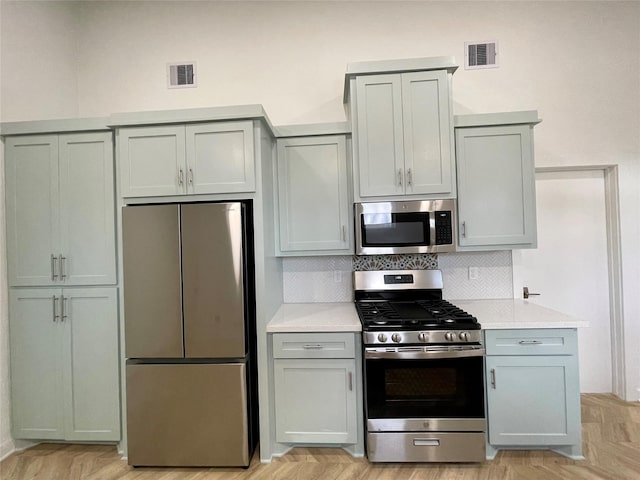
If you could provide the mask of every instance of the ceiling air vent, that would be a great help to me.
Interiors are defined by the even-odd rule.
[[[175,88],[196,87],[196,67],[195,62],[184,62],[182,63],[168,64],[168,88]]]
[[[477,42],[473,43],[469,42],[465,43],[465,69],[473,69],[494,68],[498,67],[498,56],[497,41],[491,41],[489,42]]]

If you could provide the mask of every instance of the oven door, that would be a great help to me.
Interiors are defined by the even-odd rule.
[[[408,426],[416,419],[422,429],[440,429],[453,421],[457,424],[468,419],[469,428],[475,430],[485,422],[483,361],[484,350],[481,346],[471,347],[408,347],[388,348],[365,348],[365,397],[367,421],[372,430],[390,430],[416,429]]]

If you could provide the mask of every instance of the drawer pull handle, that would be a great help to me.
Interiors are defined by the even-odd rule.
[[[524,345],[539,345],[543,343],[542,341],[538,340],[523,340],[519,341],[519,344]]]
[[[353,376],[352,372],[348,372],[348,385],[349,391],[353,391]]]
[[[493,389],[496,389],[496,378],[495,369],[491,369],[490,371],[491,377],[491,385]]]
[[[414,439],[413,442],[414,446],[440,446],[440,440],[438,439]]]
[[[323,347],[322,345],[318,344],[305,344],[304,346],[303,344],[303,349],[308,350],[315,350],[322,349]]]

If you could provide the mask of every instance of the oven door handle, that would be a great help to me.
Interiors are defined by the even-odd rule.
[[[395,359],[404,360],[427,359],[450,358],[479,357],[484,356],[485,352],[485,348],[478,348],[478,349],[443,351],[405,351],[401,350],[397,351],[379,351],[375,349],[365,349],[365,359]]]

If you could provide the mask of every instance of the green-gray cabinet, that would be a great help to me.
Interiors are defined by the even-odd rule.
[[[254,139],[252,120],[240,121],[214,122],[119,128],[117,136],[121,193],[123,197],[138,197],[251,192],[255,191]]]
[[[352,87],[356,90],[351,92],[354,135],[354,161],[356,166],[355,197],[363,201],[372,200],[376,197],[401,197],[407,195],[419,195],[423,197],[455,197],[455,173],[452,135],[453,131],[449,79],[447,69],[438,70],[362,75],[356,76]]]
[[[277,139],[277,184],[279,223],[279,255],[336,255],[353,253],[353,214],[351,206],[349,184],[349,168],[347,148],[347,135],[325,135],[282,138]]]
[[[525,329],[521,330],[485,330],[487,407],[488,423],[488,442],[490,450],[516,448],[549,448],[576,459],[582,457],[580,401],[577,342],[577,331],[573,329]]]
[[[533,144],[533,126],[540,122],[535,111],[495,114],[455,116],[455,126],[458,198],[458,240],[459,250],[489,250],[520,248],[535,248],[537,244],[535,200],[535,168]]]
[[[118,332],[116,288],[12,288],[9,293],[11,358],[12,427],[13,437],[19,439],[84,441],[116,441],[120,439],[120,414]]]
[[[358,418],[356,350],[355,333],[277,333],[272,335],[274,364],[275,420],[276,441],[288,444],[294,443],[309,444],[355,444],[362,438],[358,434]]]
[[[10,286],[112,285],[116,283],[113,151],[111,131],[46,135],[26,135],[10,136],[5,139],[6,214],[8,261],[8,281]]]

